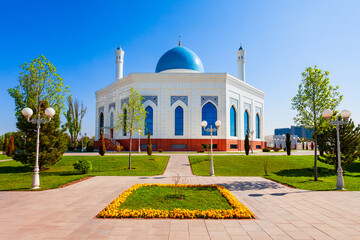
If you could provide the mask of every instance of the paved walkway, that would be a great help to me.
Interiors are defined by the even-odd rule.
[[[201,177],[192,175],[185,155],[172,155],[166,171],[163,176],[139,177],[125,177],[109,176],[95,177],[87,180],[64,188],[37,192],[0,192],[0,239],[94,239],[194,239],[294,239],[360,239],[360,192],[317,192],[293,189],[259,177]],[[171,176],[174,172],[188,177],[189,183],[198,184],[221,184],[231,191],[235,197],[253,211],[257,218],[256,220],[182,220],[160,219],[97,219],[93,217],[116,197],[135,183],[171,183]]]

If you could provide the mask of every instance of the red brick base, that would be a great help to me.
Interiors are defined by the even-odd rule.
[[[202,144],[210,144],[210,139],[151,139],[153,145],[157,145],[155,149],[153,146],[153,150],[157,151],[157,150],[161,149],[164,151],[196,151],[202,148]],[[217,148],[213,151],[245,151],[244,144],[244,140],[219,139],[213,139],[213,145],[217,145]],[[253,141],[252,146],[253,144],[253,150],[259,150],[265,147],[265,141]],[[123,140],[117,140],[124,148],[124,150],[129,150],[130,141],[128,138]],[[132,150],[134,151],[138,150],[139,145],[137,144],[139,143],[138,139],[134,138],[132,142]],[[112,151],[116,150],[112,143],[106,139],[106,146],[107,150]],[[188,147],[185,149],[173,149],[172,146],[174,144],[184,144]],[[141,144],[147,144],[147,139],[141,139]],[[98,141],[95,142],[95,148],[98,148]],[[250,142],[250,148],[251,146],[251,140]]]

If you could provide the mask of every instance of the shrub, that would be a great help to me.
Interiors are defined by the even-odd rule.
[[[277,148],[275,147],[273,148],[274,152],[279,152],[280,148]]]
[[[201,148],[197,150],[197,153],[204,153],[204,149],[202,148]]]
[[[75,149],[75,148],[71,146],[72,147],[68,147],[68,151],[74,151]]]
[[[266,152],[270,152],[270,148],[263,148],[263,150],[261,151]]]
[[[90,161],[86,160],[80,160],[76,162],[73,165],[75,170],[77,170],[83,173],[84,174],[91,172],[92,168],[92,165]]]
[[[150,135],[150,130],[148,133],[148,140],[147,149],[147,153],[149,156],[152,155],[152,147]]]
[[[163,152],[163,149],[158,149],[158,152],[161,153]]]
[[[104,156],[106,152],[105,140],[102,132],[101,131],[99,142],[99,154],[102,156]]]
[[[121,153],[120,152],[122,151],[123,147],[123,146],[119,144],[115,146],[117,147],[116,148],[117,152]]]
[[[245,144],[245,151],[246,155],[249,155],[250,146],[249,141],[249,136],[250,135],[246,134],[245,141],[244,146]]]
[[[94,152],[94,141],[88,141],[86,149],[87,152]]]

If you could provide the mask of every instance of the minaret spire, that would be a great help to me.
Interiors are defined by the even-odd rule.
[[[181,45],[181,35],[179,35],[179,48]]]

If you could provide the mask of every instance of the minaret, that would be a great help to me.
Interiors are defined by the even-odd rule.
[[[115,51],[116,59],[115,64],[116,62],[116,80],[123,78],[123,64],[124,52],[119,45],[117,49]]]
[[[238,72],[238,79],[244,82],[245,82],[245,55],[246,51],[243,48],[241,44],[240,47],[238,51],[237,52]]]

